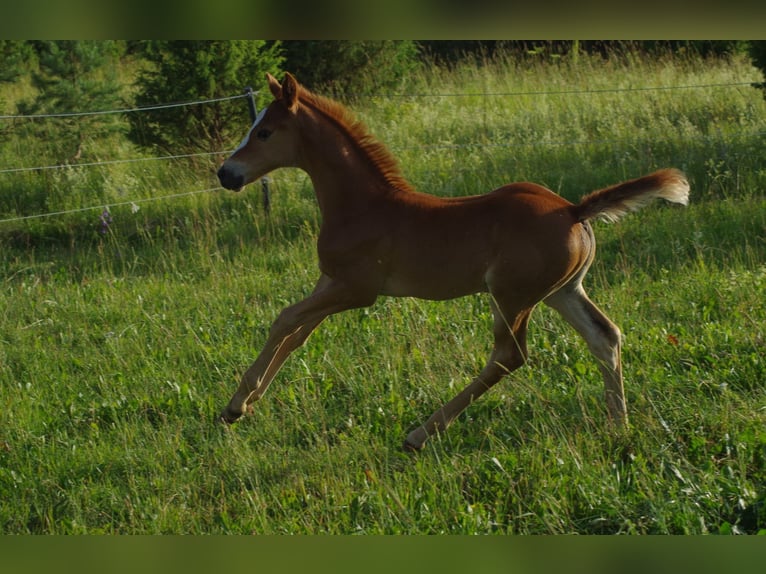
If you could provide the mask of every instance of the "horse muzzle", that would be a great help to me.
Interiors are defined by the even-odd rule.
[[[238,192],[244,187],[244,178],[242,174],[236,172],[225,164],[218,170],[217,175],[221,186],[226,189]]]

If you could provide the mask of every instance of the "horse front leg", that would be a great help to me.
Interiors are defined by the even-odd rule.
[[[249,404],[261,398],[285,361],[292,352],[303,344],[311,333],[327,316],[348,309],[370,305],[375,300],[375,296],[370,297],[349,288],[343,284],[323,275],[310,296],[302,301],[283,310],[271,327],[268,338],[260,354],[243,376],[239,386],[220,416],[222,422],[233,423],[243,415]]]
[[[309,323],[302,324],[286,335],[291,327],[283,326],[284,321],[277,319],[271,328],[269,338],[260,354],[243,375],[238,388],[221,414],[221,421],[228,423],[232,423],[242,416],[251,403],[261,398],[288,357],[290,353],[302,345],[314,329],[320,324],[322,319],[316,320],[313,324]]]

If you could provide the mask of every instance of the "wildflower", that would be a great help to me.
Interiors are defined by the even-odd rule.
[[[112,223],[112,218],[109,212],[108,208],[105,207],[100,216],[101,227],[100,228],[100,232],[103,236],[108,232],[110,224]]]

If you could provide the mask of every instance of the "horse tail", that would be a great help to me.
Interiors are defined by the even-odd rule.
[[[595,217],[599,217],[610,222],[615,222],[629,212],[638,210],[657,198],[662,198],[671,202],[687,205],[690,187],[684,174],[679,170],[671,168],[660,170],[645,176],[631,180],[593,192],[583,197],[580,202],[572,207],[573,214],[578,221],[582,222]]]

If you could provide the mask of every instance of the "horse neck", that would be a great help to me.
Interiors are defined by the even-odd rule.
[[[308,174],[312,181],[322,215],[325,221],[340,217],[347,217],[357,210],[369,205],[371,200],[389,195],[393,190],[374,163],[366,154],[358,142],[331,120],[325,117],[319,112],[311,110],[306,112],[302,128],[302,142],[300,167]]]

